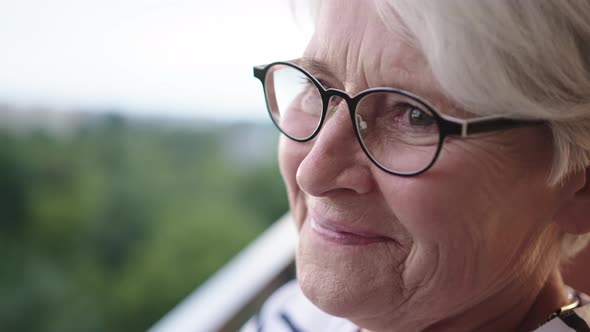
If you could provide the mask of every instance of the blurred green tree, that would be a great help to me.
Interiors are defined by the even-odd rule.
[[[283,213],[287,210],[287,203],[274,158],[274,147],[263,161],[245,167],[229,159],[224,151],[229,133],[236,127],[219,125],[196,128],[162,125],[155,122],[130,121],[118,116],[104,116],[88,122],[68,135],[56,135],[40,130],[15,133],[5,129],[0,135],[0,255],[3,262],[0,277],[0,331],[142,331],[149,327]],[[250,126],[248,130],[275,133],[267,126]]]

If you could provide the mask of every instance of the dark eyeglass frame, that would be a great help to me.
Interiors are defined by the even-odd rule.
[[[267,110],[273,123],[281,133],[293,140],[299,142],[306,142],[315,138],[321,129],[328,113],[329,100],[333,97],[339,97],[347,102],[348,107],[356,137],[367,157],[377,166],[384,171],[391,174],[405,177],[416,176],[425,172],[432,167],[438,158],[446,136],[456,136],[462,138],[470,137],[475,134],[497,131],[527,126],[545,124],[543,120],[514,119],[501,116],[490,116],[468,119],[461,119],[439,113],[425,100],[407,91],[399,89],[386,87],[379,87],[366,89],[353,96],[342,90],[333,88],[326,88],[313,76],[303,68],[291,62],[278,61],[268,64],[253,67],[253,75],[262,82]],[[425,107],[434,117],[439,129],[439,139],[436,152],[431,162],[420,170],[412,172],[401,172],[390,169],[384,166],[374,158],[365,145],[361,137],[355,116],[358,103],[369,94],[391,92],[403,95]],[[288,66],[302,72],[316,87],[320,94],[322,102],[322,112],[320,120],[316,128],[309,137],[302,139],[296,138],[283,131],[273,116],[267,93],[266,80],[268,71],[275,65]]]

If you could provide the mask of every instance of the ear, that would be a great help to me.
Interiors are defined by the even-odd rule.
[[[582,234],[590,232],[590,166],[583,170],[571,174],[565,181],[563,188],[565,190],[564,194],[569,195],[571,197],[563,202],[555,217],[555,221],[565,232],[573,234]]]

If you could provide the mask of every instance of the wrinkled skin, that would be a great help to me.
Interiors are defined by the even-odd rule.
[[[280,165],[300,239],[296,260],[298,279],[305,295],[320,308],[331,314],[348,318],[360,326],[376,331],[463,330],[507,331],[538,324],[565,301],[563,285],[556,269],[559,258],[560,229],[552,222],[553,218],[578,188],[578,182],[553,188],[547,184],[552,158],[551,136],[546,126],[534,126],[490,133],[467,139],[448,138],[437,162],[428,172],[416,177],[401,177],[387,174],[369,161],[356,140],[346,107],[343,103],[312,142],[300,143],[281,137],[279,151]],[[421,52],[384,26],[371,0],[334,1],[323,2],[316,31],[303,56],[326,65],[329,72],[308,68],[315,77],[352,95],[370,87],[388,86],[408,90],[426,99],[442,113],[459,117],[474,116],[453,106],[437,85]],[[365,244],[342,244],[323,235],[318,229],[341,228],[351,232],[381,237],[386,240]]]

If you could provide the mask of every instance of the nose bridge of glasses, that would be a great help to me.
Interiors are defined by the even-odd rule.
[[[346,93],[336,95],[332,95],[328,100],[325,121],[328,123],[332,123],[336,122],[336,126],[340,127],[351,128],[362,137],[364,137],[367,130],[368,125],[367,123],[360,114],[354,114],[351,110],[355,107],[353,99]],[[339,119],[331,121],[330,120],[336,117]],[[349,130],[346,128],[345,132]],[[345,119],[349,117],[349,120]]]
[[[348,110],[349,115],[352,122],[353,127],[356,127],[362,137],[363,137],[367,129],[367,122],[363,118],[362,114],[353,114],[352,110],[357,106],[353,98],[344,91],[336,90],[332,90],[335,92],[329,98],[327,110],[326,119],[330,119],[336,112],[344,107]]]
[[[343,90],[333,88],[329,88],[326,92],[331,105],[334,102],[339,105],[343,102],[345,102],[346,106],[350,108],[352,105],[353,97],[345,91]]]
[[[331,88],[326,91],[328,96],[329,101],[332,102],[332,100],[334,100],[338,101],[338,104],[342,102],[342,101],[346,101],[346,103],[350,105],[352,98],[348,93],[342,90]]]
[[[355,153],[362,150],[356,142],[356,137],[354,128],[354,123],[351,122],[348,109],[349,109],[348,101],[338,95],[332,95],[327,101],[326,108],[326,112],[321,131],[318,136],[318,139],[314,145],[320,145],[324,147],[331,146],[330,149],[339,149],[341,153],[348,154],[352,153],[352,150],[344,151],[344,149],[359,149]]]
[[[330,119],[337,111],[342,110],[348,110],[350,106],[349,105],[348,95],[344,94],[332,94],[329,98],[327,104],[326,115],[326,119]]]

